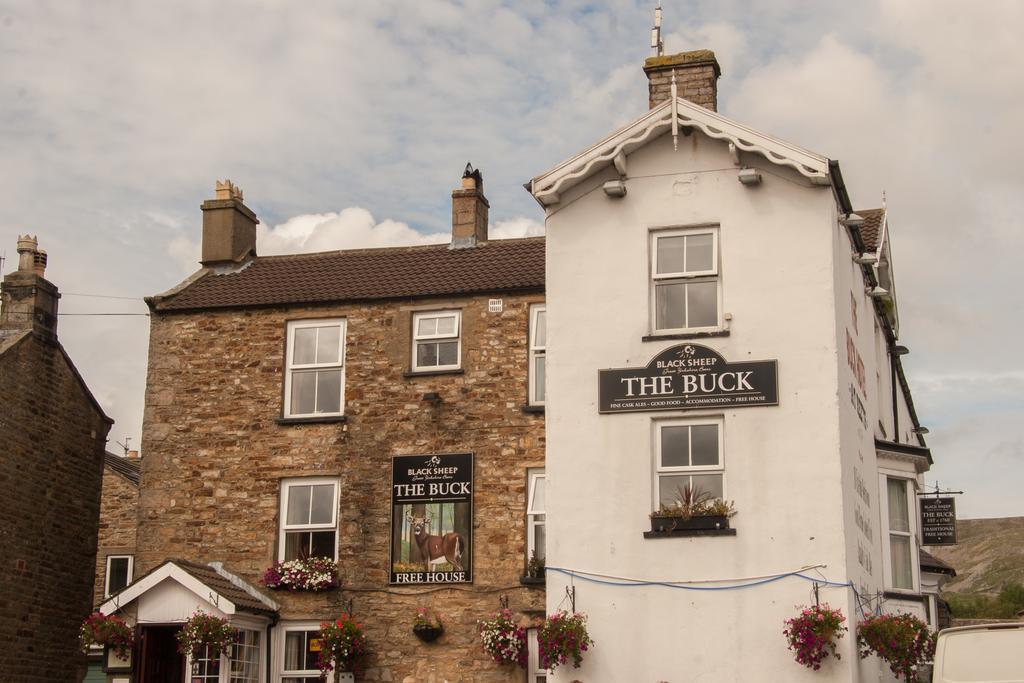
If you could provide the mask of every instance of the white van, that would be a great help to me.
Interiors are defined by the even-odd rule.
[[[1005,623],[958,627],[941,630],[938,636],[931,683],[1024,683],[1024,623]]]

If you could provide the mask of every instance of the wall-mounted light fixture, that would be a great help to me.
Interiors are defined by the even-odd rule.
[[[865,219],[861,216],[855,213],[849,213],[840,217],[839,221],[844,225],[851,228],[857,228],[863,225]]]
[[[870,297],[878,299],[889,298],[890,296],[889,291],[879,286],[874,286],[876,287],[866,289],[866,292]]]
[[[921,435],[925,435],[929,433],[929,429],[926,427],[918,427],[913,429],[913,433]]]
[[[903,345],[897,345],[893,347],[892,351],[894,355],[901,356],[909,354],[910,352],[909,348]]]
[[[738,174],[738,179],[742,184],[750,186],[760,184],[762,181],[762,177],[759,171],[753,168],[741,168]]]
[[[878,262],[878,258],[875,254],[866,252],[861,254],[855,254],[852,258],[855,263],[863,265],[876,265]]]
[[[626,196],[627,192],[625,184],[622,180],[613,180],[603,183],[603,192],[609,197],[614,198],[621,198]]]

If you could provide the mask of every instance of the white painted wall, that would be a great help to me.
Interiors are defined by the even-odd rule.
[[[743,577],[770,574],[821,563],[829,580],[847,582],[850,564],[844,508],[845,456],[840,457],[840,358],[836,332],[836,295],[832,264],[835,247],[835,202],[830,189],[810,186],[796,174],[745,154],[743,162],[762,168],[764,184],[752,188],[741,185],[725,145],[694,132],[673,152],[670,136],[661,137],[628,157],[627,198],[611,200],[599,188],[611,176],[611,169],[572,189],[549,212],[547,223],[548,382],[547,439],[549,566],[654,580]],[[619,588],[576,580],[577,608],[588,614],[595,645],[580,671],[558,670],[554,680],[630,681],[855,680],[858,664],[848,635],[843,659],[816,673],[797,665],[785,645],[782,621],[813,600],[810,583],[793,578],[739,591],[687,591],[657,587]],[[724,312],[732,314],[730,337],[695,340],[719,351],[728,361],[778,359],[780,406],[700,412],[598,415],[597,370],[642,365],[677,340],[641,341],[649,331],[649,228],[719,224]],[[736,502],[735,537],[643,539],[653,502],[652,419],[716,414],[723,417],[727,498]],[[564,607],[565,575],[548,571],[548,610]],[[824,588],[823,598],[851,613],[850,591]],[[874,487],[875,472],[865,471],[866,485]]]
[[[198,610],[222,618],[231,618],[209,601],[200,598],[193,592],[169,577],[138,597],[137,604],[137,622],[142,625],[150,623],[159,624],[184,622]]]

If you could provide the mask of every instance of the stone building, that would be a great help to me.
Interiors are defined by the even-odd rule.
[[[469,167],[453,195],[451,244],[257,257],[256,218],[232,183],[218,183],[216,197],[203,203],[202,269],[174,289],[148,300],[152,316],[143,436],[135,583],[103,603],[103,612],[119,611],[140,624],[142,636],[133,669],[139,681],[161,680],[191,665],[192,681],[239,681],[314,681],[318,623],[350,609],[366,630],[371,651],[360,681],[519,681],[523,674],[499,669],[480,649],[476,620],[494,615],[503,599],[522,617],[544,609],[543,585],[523,579],[532,550],[543,558],[544,374],[544,239],[488,240],[488,205],[481,174]],[[242,644],[222,660],[183,662],[172,647],[173,630],[196,609],[228,617],[241,631]],[[327,592],[272,591],[259,583],[274,562],[324,556],[337,561],[340,587]],[[418,607],[432,608],[445,626],[436,642],[420,642],[411,629]]]
[[[140,473],[138,451],[131,451],[125,456],[119,456],[109,452],[104,453],[104,461],[93,596],[93,605],[98,607],[111,595],[118,592],[132,582],[134,571]],[[110,655],[98,647],[89,652],[88,669],[84,683],[104,683],[107,679],[106,670],[110,668],[110,663],[103,660]]]
[[[910,612],[928,619],[921,569],[917,495],[931,462],[905,374],[890,236],[892,228],[885,209],[855,211],[837,162],[721,115],[714,99],[720,70],[712,52],[702,51],[648,58],[649,111],[527,184],[546,214],[549,411],[547,427],[548,519],[547,609],[554,610],[567,589],[575,589],[576,607],[587,613],[594,646],[579,670],[556,670],[553,681],[880,681],[890,676],[878,659],[856,656],[855,621],[875,611]],[[782,635],[785,620],[818,599],[842,610],[852,631],[837,643],[842,656],[813,671],[796,663]]]
[[[5,276],[0,292],[0,436],[5,452],[0,461],[0,553],[5,563],[0,579],[0,671],[5,681],[78,681],[86,663],[78,651],[78,625],[90,613],[105,440],[112,423],[94,398],[57,337],[58,288],[44,277],[47,258],[34,237],[26,236],[18,238],[19,269]]]

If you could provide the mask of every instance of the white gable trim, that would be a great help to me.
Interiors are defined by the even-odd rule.
[[[632,123],[625,126],[590,148],[531,180],[528,186],[535,198],[545,207],[560,202],[560,194],[613,162],[620,154],[627,155],[661,133],[679,126],[699,130],[711,138],[726,141],[745,151],[759,154],[773,163],[792,168],[816,184],[831,185],[828,158],[773,137],[680,98],[662,103]]]
[[[229,616],[237,612],[235,604],[227,598],[221,595],[172,562],[168,562],[129,586],[100,605],[99,611],[106,615],[112,614],[123,608],[166,579],[172,579],[202,599],[216,606],[218,610]]]

